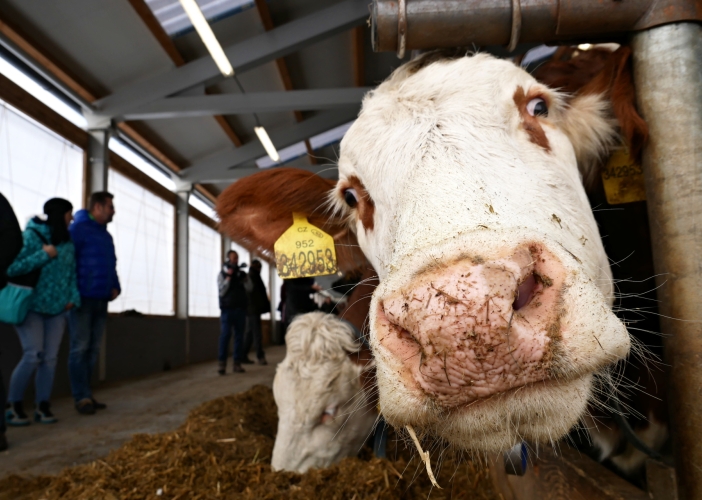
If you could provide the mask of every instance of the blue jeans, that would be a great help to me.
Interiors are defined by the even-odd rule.
[[[10,382],[8,398],[9,402],[20,402],[24,400],[24,394],[32,376],[36,370],[35,383],[36,403],[50,400],[53,384],[58,352],[65,328],[67,316],[66,312],[51,316],[30,311],[22,324],[15,325],[23,351],[23,355],[20,361],[13,371]]]
[[[265,353],[262,344],[262,331],[260,315],[247,315],[247,322],[245,337],[243,356],[245,358],[253,346],[256,352],[256,355],[259,360],[265,359]]]
[[[108,301],[81,297],[81,307],[72,309],[69,322],[70,336],[70,349],[68,366],[70,382],[74,400],[78,402],[87,398],[92,398],[90,383],[93,371],[98,359],[99,352],[107,318],[107,307]]]
[[[243,348],[244,333],[246,324],[246,310],[242,308],[234,309],[222,309],[220,321],[221,325],[221,331],[219,341],[219,354],[218,359],[221,364],[225,364],[227,356],[229,342],[231,338],[233,328],[234,334],[234,342],[233,355],[234,363],[240,363],[244,357]]]

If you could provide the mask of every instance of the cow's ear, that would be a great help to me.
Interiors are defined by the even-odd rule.
[[[343,270],[356,268],[365,261],[354,235],[349,229],[344,219],[329,208],[328,198],[337,183],[304,170],[291,168],[272,168],[239,180],[227,188],[219,195],[216,207],[216,211],[220,218],[220,230],[241,245],[264,256],[269,260],[273,261],[273,248],[276,241],[293,223],[292,212],[298,212],[306,215],[310,223],[322,229],[335,238],[339,268]]]
[[[631,51],[629,47],[623,46],[613,52],[602,49],[584,52],[568,61],[553,61],[545,64],[533,75],[540,81],[553,88],[564,90],[569,93],[568,102],[569,108],[565,114],[563,126],[573,145],[586,186],[590,185],[599,172],[603,160],[611,153],[611,149],[623,141],[629,146],[631,155],[638,161],[648,137],[648,128],[636,109],[631,63]]]
[[[631,155],[638,160],[645,144],[648,139],[648,128],[645,122],[638,112],[635,100],[635,91],[633,78],[631,50],[628,46],[622,46],[611,54],[603,69],[589,82],[580,90],[579,95],[604,95],[608,100],[617,122],[621,135],[630,149]]]

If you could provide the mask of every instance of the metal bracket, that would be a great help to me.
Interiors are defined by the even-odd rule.
[[[397,57],[400,59],[404,58],[406,50],[407,19],[407,8],[406,4],[407,0],[398,0],[398,44]]]
[[[522,20],[520,0],[512,0],[512,21],[510,39],[507,49],[509,52],[513,52],[516,48],[518,44],[521,34]]]

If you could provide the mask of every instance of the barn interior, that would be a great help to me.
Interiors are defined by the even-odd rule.
[[[69,334],[66,327],[58,353],[51,405],[59,423],[7,428],[8,449],[0,452],[0,499],[21,498],[359,498],[702,498],[702,447],[697,442],[700,431],[702,349],[698,308],[700,270],[702,194],[699,147],[702,95],[697,84],[702,76],[702,6],[695,0],[620,2],[589,8],[557,0],[537,4],[526,0],[453,3],[445,0],[195,0],[223,55],[218,58],[184,9],[185,0],[0,0],[0,192],[11,204],[22,228],[52,196],[69,199],[75,211],[87,207],[91,192],[113,192],[116,216],[107,227],[114,240],[122,293],[111,303],[91,385],[109,408],[88,417],[75,411],[68,368]],[[483,52],[509,59],[536,76],[548,62],[587,61],[595,75],[605,64],[596,54],[623,46],[632,46],[636,95],[628,96],[646,109],[649,141],[624,174],[605,161],[587,192],[612,269],[616,290],[615,310],[642,348],[641,363],[620,363],[615,370],[621,380],[617,415],[592,415],[606,426],[625,429],[620,452],[641,455],[643,466],[626,472],[613,460],[602,460],[585,431],[576,429],[553,449],[535,449],[498,458],[454,456],[433,448],[442,490],[434,488],[412,442],[390,434],[387,458],[374,457],[372,438],[353,460],[303,474],[273,471],[270,464],[278,417],[271,390],[277,366],[286,356],[280,307],[282,278],[278,275],[273,254],[226,234],[215,208],[219,194],[240,180],[270,169],[292,167],[335,182],[340,141],[356,119],[364,96],[404,63],[435,47]],[[218,375],[218,344],[221,332],[217,277],[231,249],[243,264],[258,258],[270,309],[260,317],[267,365],[247,365],[245,373]],[[24,349],[12,325],[0,322],[0,374],[7,387]],[[651,82],[659,80],[678,88],[689,109],[676,123],[664,121],[654,103],[669,97]],[[316,278],[323,289],[316,302],[346,304],[348,288],[338,289],[342,272]],[[640,440],[653,414],[671,428],[667,438],[653,449]],[[678,78],[671,83],[644,64],[649,59]],[[31,384],[25,395],[25,408],[34,408],[35,389]],[[656,401],[642,413],[636,409],[641,399]],[[680,38],[671,28],[690,29],[689,39]],[[677,130],[674,145],[664,137],[666,129]],[[669,115],[685,113],[671,100]],[[612,189],[612,178],[626,178]],[[666,68],[656,51],[665,52]],[[630,178],[638,187],[622,186]]]

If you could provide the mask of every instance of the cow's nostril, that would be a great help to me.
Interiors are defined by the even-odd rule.
[[[513,307],[514,311],[517,311],[528,304],[533,296],[538,284],[534,273],[531,273],[518,287],[515,299],[513,303]]]
[[[398,338],[416,343],[417,341],[416,340],[409,331],[403,328],[397,326],[398,330]]]

